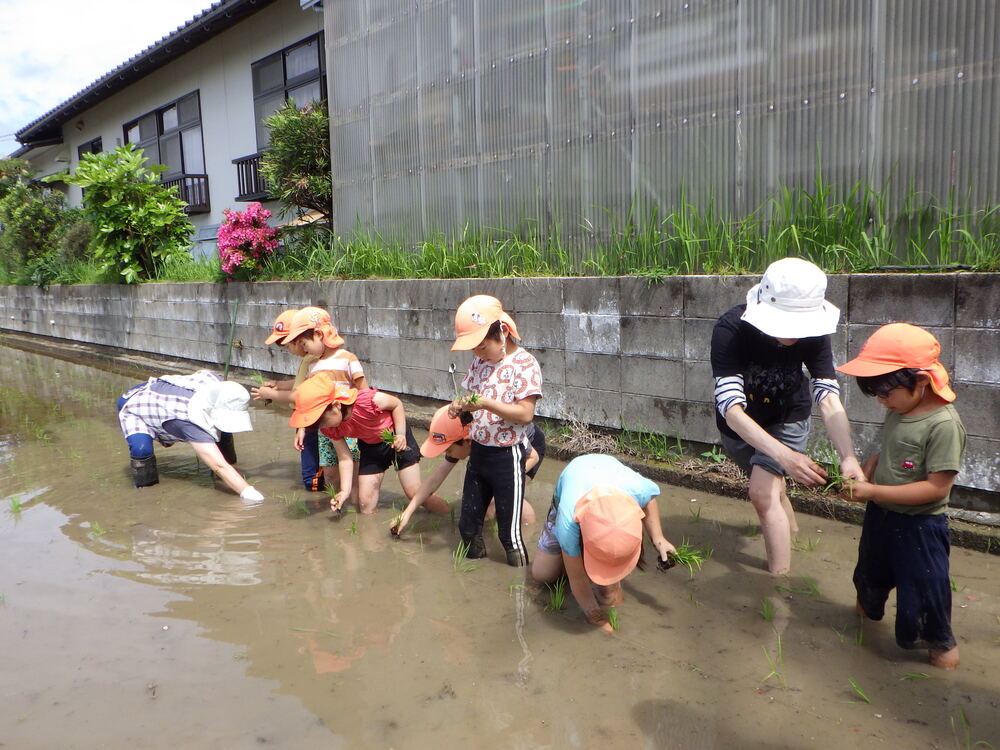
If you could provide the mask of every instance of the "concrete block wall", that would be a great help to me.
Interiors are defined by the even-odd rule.
[[[298,362],[276,346],[262,346],[275,316],[284,309],[312,304],[329,308],[351,351],[363,360],[371,384],[389,391],[449,400],[455,391],[447,367],[454,362],[460,381],[471,355],[450,350],[454,309],[469,295],[483,293],[497,296],[514,317],[525,345],[540,361],[545,382],[539,415],[617,428],[641,428],[706,443],[717,442],[708,347],[714,322],[722,312],[741,301],[756,277],[688,277],[653,283],[639,277],[285,282],[53,287],[46,291],[28,287],[0,287],[0,328],[196,360],[219,366],[225,361],[231,318],[235,312],[233,366],[292,375]],[[1000,274],[958,274],[831,275],[827,297],[842,309],[841,326],[834,338],[834,358],[839,364],[857,353],[867,336],[883,323],[901,320],[928,327],[942,341],[942,359],[952,376],[969,437],[961,486],[1000,492]],[[842,391],[860,448],[867,448],[877,437],[884,411],[845,378]]]

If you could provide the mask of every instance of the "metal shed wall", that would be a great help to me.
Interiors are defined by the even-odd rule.
[[[820,172],[825,182],[844,191],[861,179],[878,189],[889,183],[897,202],[910,188],[944,201],[952,190],[971,207],[986,207],[1000,195],[997,128],[1000,121],[999,4],[991,0],[686,0],[335,0],[325,4],[336,221],[341,232],[359,226],[406,241],[474,226],[519,229],[530,223],[579,247],[607,232],[639,205],[669,211],[684,201],[742,216],[756,209],[781,185],[811,186]]]

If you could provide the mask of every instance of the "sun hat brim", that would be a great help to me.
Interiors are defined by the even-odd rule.
[[[782,309],[761,298],[760,291],[761,284],[757,283],[748,291],[746,299],[746,309],[741,318],[765,334],[777,338],[800,339],[835,334],[841,310],[824,298],[816,306],[794,310]]]

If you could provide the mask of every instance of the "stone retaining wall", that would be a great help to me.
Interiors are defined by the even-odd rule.
[[[217,364],[225,362],[232,313],[237,313],[232,365],[272,373],[294,373],[297,361],[278,348],[262,346],[275,315],[287,307],[313,304],[329,308],[351,351],[363,360],[371,383],[384,390],[449,400],[454,392],[447,366],[453,361],[462,373],[471,356],[450,351],[454,309],[471,293],[496,295],[514,316],[525,345],[541,362],[545,384],[538,414],[610,427],[643,428],[705,443],[716,442],[709,357],[710,332],[719,313],[742,301],[754,277],[688,277],[652,283],[640,278],[548,278],[477,280],[429,280],[162,284],[36,288],[0,287],[3,314],[0,329],[106,345]],[[878,324],[900,320],[928,327],[942,341],[943,361],[954,379],[958,408],[969,432],[966,467],[958,479],[961,486],[1000,492],[1000,274],[956,274],[831,275],[827,297],[842,309],[841,326],[833,341],[838,364],[853,356]],[[860,448],[874,441],[884,411],[844,378],[844,397]]]

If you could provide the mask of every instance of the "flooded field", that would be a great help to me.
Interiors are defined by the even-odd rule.
[[[964,664],[953,674],[929,668],[925,653],[898,650],[892,636],[892,599],[884,623],[857,623],[851,579],[859,528],[803,515],[790,579],[774,580],[762,570],[763,548],[751,507],[738,501],[663,485],[660,503],[666,536],[715,550],[701,571],[635,572],[627,580],[618,633],[604,634],[587,625],[571,599],[563,612],[546,611],[547,593],[504,564],[498,540],[490,541],[491,558],[470,572],[454,569],[451,552],[459,538],[450,518],[420,514],[404,541],[390,539],[387,529],[401,497],[395,477],[387,476],[379,515],[333,517],[299,487],[286,411],[253,409],[254,433],[236,436],[241,469],[269,499],[249,509],[230,492],[217,488],[188,446],[157,447],[161,484],[138,491],[132,487],[113,402],[133,380],[0,346],[0,748],[38,748],[440,748],[968,748],[1000,745],[1000,581],[998,557],[953,549],[954,624]],[[542,517],[561,466],[548,459],[527,496]],[[443,492],[455,498],[463,472],[455,470]],[[525,528],[533,547],[538,524]]]

